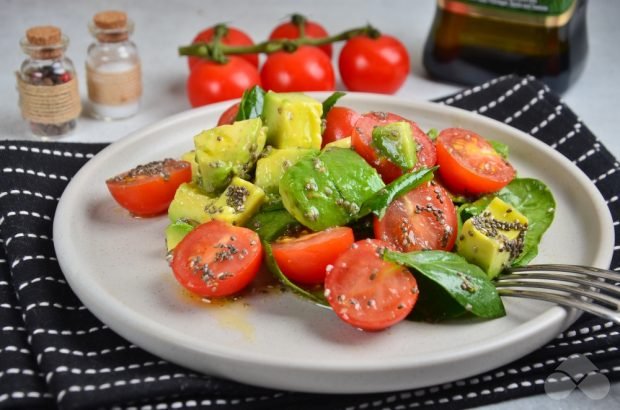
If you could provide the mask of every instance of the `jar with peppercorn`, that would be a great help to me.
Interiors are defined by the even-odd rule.
[[[74,65],[71,60],[64,56],[69,41],[56,26],[37,26],[27,30],[26,35],[20,42],[22,49],[29,57],[23,62],[17,75],[20,108],[23,117],[29,124],[31,132],[36,136],[45,137],[51,137],[64,135],[75,128],[77,119],[81,112],[81,104]]]
[[[88,93],[93,116],[100,119],[109,120],[121,119],[131,117],[138,112],[140,99],[142,92],[140,61],[136,45],[128,39],[133,30],[133,23],[123,11],[103,11],[95,15],[90,23],[89,28],[96,41],[89,46],[86,63]]]

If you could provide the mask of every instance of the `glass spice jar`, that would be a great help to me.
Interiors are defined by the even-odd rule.
[[[45,137],[62,136],[75,128],[77,119],[81,112],[81,105],[75,69],[71,60],[64,56],[69,41],[67,37],[63,35],[58,27],[52,26],[38,26],[28,29],[25,36],[20,42],[22,49],[29,57],[23,62],[17,75],[20,108],[23,117],[29,124],[31,132],[36,136]]]
[[[136,45],[128,39],[133,30],[133,22],[127,18],[126,12],[118,11],[103,11],[95,15],[89,25],[90,32],[97,40],[89,46],[87,55],[86,66],[88,92],[92,113],[95,118],[107,120],[121,119],[131,117],[138,112],[142,90],[140,61]]]

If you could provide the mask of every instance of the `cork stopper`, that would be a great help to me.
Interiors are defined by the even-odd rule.
[[[26,31],[26,37],[28,41],[32,45],[41,46],[56,45],[61,43],[61,38],[62,36],[61,31],[58,27],[52,26],[37,26],[31,28]]]
[[[63,36],[61,31],[58,27],[52,26],[36,26],[27,30],[25,36],[21,42],[22,47],[26,53],[37,59],[53,59],[61,57],[68,42],[67,38]]]
[[[102,42],[119,42],[127,40],[131,31],[133,26],[126,13],[122,11],[112,10],[108,10],[95,14],[91,23],[91,31],[98,40]]]
[[[127,23],[127,17],[126,13],[122,11],[111,10],[109,11],[103,11],[98,13],[93,17],[93,21],[96,27],[103,29],[117,29],[126,27]]]

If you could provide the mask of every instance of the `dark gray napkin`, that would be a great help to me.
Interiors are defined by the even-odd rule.
[[[42,143],[22,141],[0,141],[0,408],[43,408],[84,409],[97,408],[146,409],[208,408],[231,409],[402,409],[415,407],[450,408],[472,407],[545,392],[557,367],[578,355],[592,362],[591,372],[584,375],[564,374],[564,383],[572,389],[592,374],[604,382],[620,379],[620,326],[584,314],[573,326],[550,343],[520,360],[490,372],[439,386],[384,394],[320,395],[268,390],[200,374],[167,362],[146,352],[117,335],[88,311],[69,288],[56,260],[52,235],[52,222],[57,202],[68,182],[83,164],[106,145],[99,144]],[[516,127],[547,143],[570,159],[587,174],[606,199],[615,222],[616,244],[612,268],[619,268],[620,168],[616,160],[567,106],[545,86],[532,78],[506,76],[469,89],[439,101],[488,116]]]

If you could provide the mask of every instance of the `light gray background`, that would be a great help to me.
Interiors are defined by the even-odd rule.
[[[400,38],[408,48],[411,56],[412,72],[398,96],[419,100],[433,99],[460,90],[457,86],[435,82],[427,79],[422,64],[422,48],[434,14],[435,0],[307,0],[302,1],[268,0],[254,1],[228,0],[140,1],[0,0],[0,138],[29,138],[18,109],[14,73],[25,57],[19,47],[19,41],[28,27],[43,24],[59,25],[71,41],[67,54],[77,66],[81,94],[85,103],[84,63],[87,48],[92,40],[87,29],[87,23],[97,11],[114,8],[125,10],[135,22],[136,30],[133,39],[139,48],[142,59],[144,87],[143,105],[139,114],[131,119],[114,122],[102,122],[89,118],[86,110],[73,133],[60,140],[70,142],[103,142],[114,141],[141,127],[190,108],[185,95],[186,61],[176,55],[177,46],[188,43],[199,30],[218,22],[226,22],[245,30],[257,41],[266,39],[272,28],[293,12],[299,12],[320,22],[332,33],[370,22],[384,32]],[[588,25],[590,49],[584,73],[575,85],[564,94],[564,100],[614,155],[620,158],[620,138],[618,134],[620,90],[620,25],[620,0],[591,0],[588,7]],[[576,390],[567,399],[556,401],[543,395],[489,406],[493,409],[537,408],[541,409],[620,408],[620,386],[616,384],[606,399],[595,402]],[[335,46],[336,57],[340,46]]]

